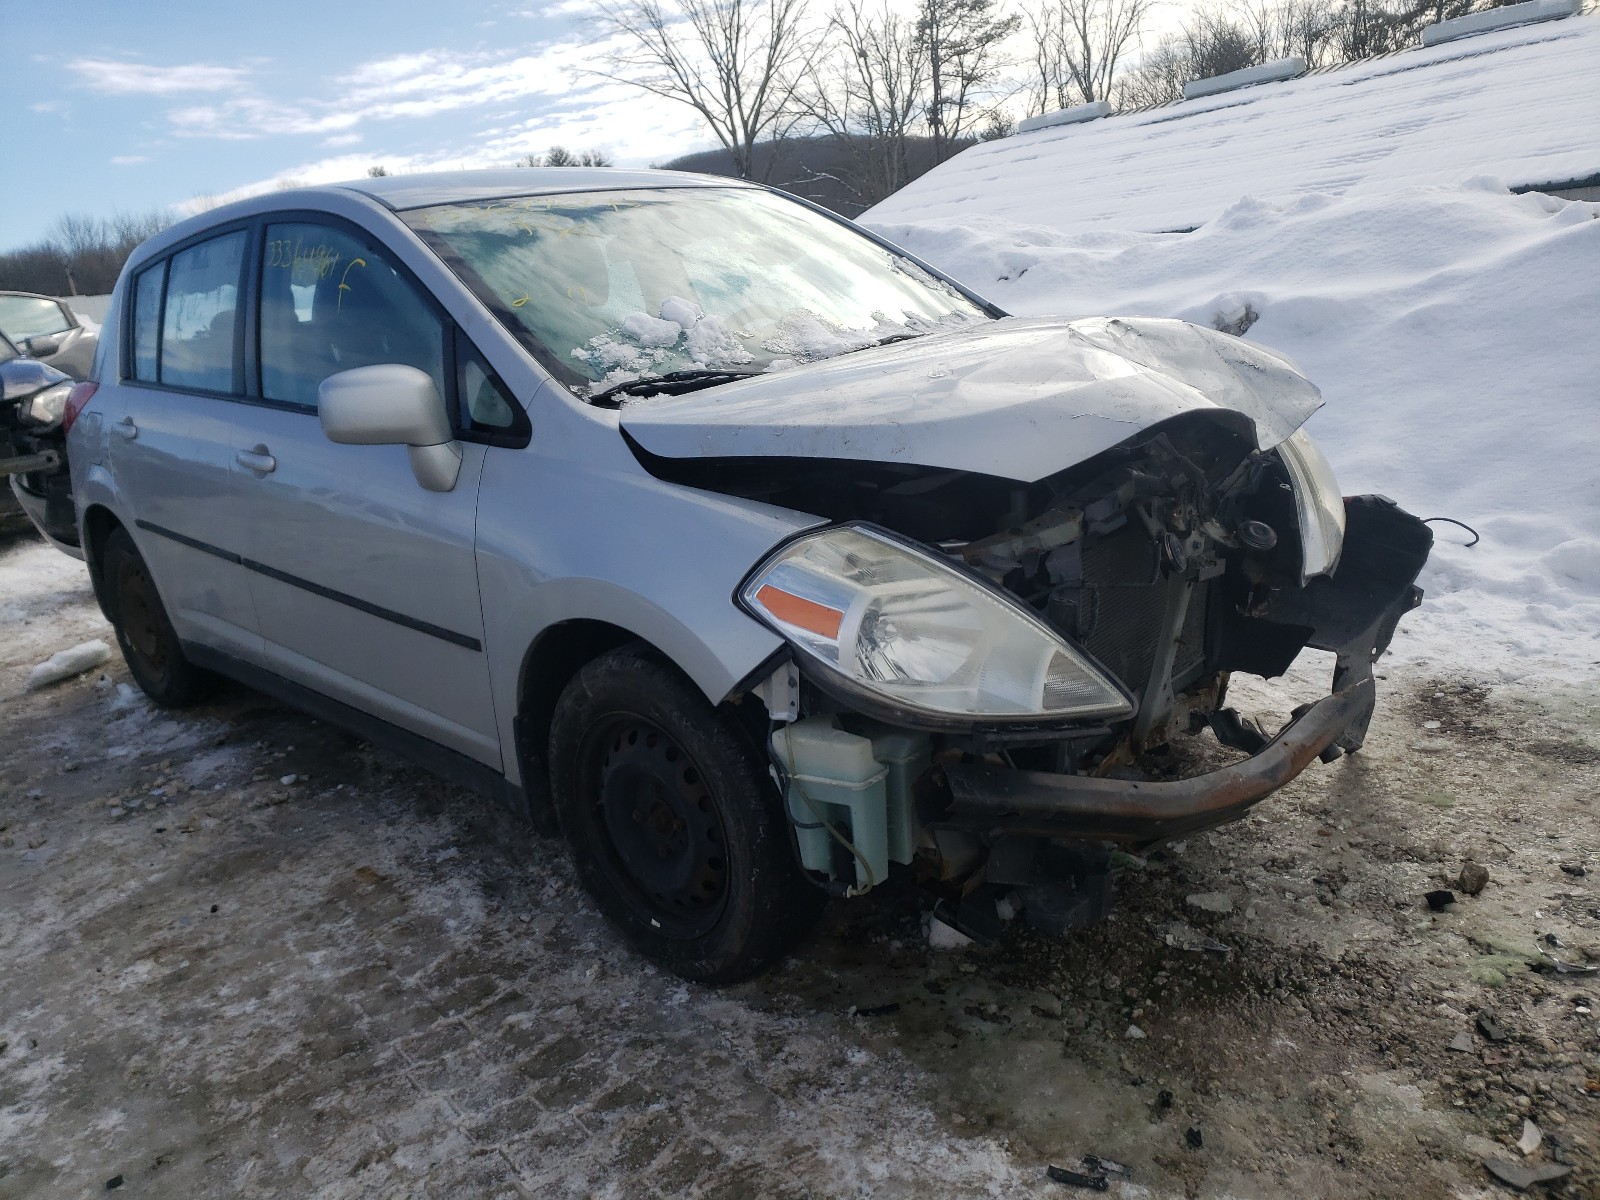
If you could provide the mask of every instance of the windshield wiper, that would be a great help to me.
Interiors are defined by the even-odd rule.
[[[725,383],[758,375],[760,371],[733,371],[725,369],[693,369],[674,371],[655,376],[649,376],[623,382],[587,397],[589,404],[601,404],[620,395],[648,395],[657,394],[678,395]]]

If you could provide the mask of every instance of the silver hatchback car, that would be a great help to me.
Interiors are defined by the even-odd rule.
[[[1311,762],[1359,748],[1373,708],[1372,664],[1420,593],[1413,584],[1432,543],[1426,526],[1381,497],[1341,498],[1328,465],[1300,427],[1322,401],[1288,361],[1245,340],[1170,320],[1018,320],[865,230],[767,188],[672,173],[555,169],[391,177],[262,196],[197,216],[142,245],[119,279],[92,375],[67,402],[68,456],[82,552],[134,678],[161,705],[189,704],[227,675],[350,727],[560,829],[596,902],[643,953],[688,978],[723,983],[757,972],[797,943],[828,896],[857,897],[904,870],[935,893],[935,915],[980,938],[1016,917],[1058,933],[1101,915],[1109,898],[1108,856],[1236,818]],[[1225,706],[1229,673],[1279,674],[1307,646],[1335,652],[1331,693],[1270,734]],[[1205,732],[1240,752],[1221,768],[1184,778],[1169,747]]]

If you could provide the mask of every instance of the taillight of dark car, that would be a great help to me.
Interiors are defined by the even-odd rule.
[[[78,416],[97,391],[98,383],[93,381],[85,381],[74,384],[65,403],[62,420],[62,430],[63,436],[69,433]]]

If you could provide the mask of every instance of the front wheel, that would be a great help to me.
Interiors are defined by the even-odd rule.
[[[557,812],[583,883],[606,915],[643,954],[684,978],[707,983],[731,983],[755,974],[785,955],[813,925],[824,903],[821,892],[806,881],[792,853],[785,817],[759,755],[695,688],[668,665],[640,648],[622,647],[587,664],[568,685],[557,705],[550,737],[552,788]]]

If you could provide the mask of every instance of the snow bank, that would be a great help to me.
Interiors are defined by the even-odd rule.
[[[868,222],[888,225],[962,211],[973,218],[1047,224],[1057,228],[1158,231],[1191,228],[1216,217],[1246,193],[1260,196],[1312,191],[1340,194],[1448,182],[1488,172],[1515,186],[1580,178],[1600,168],[1600,17],[1590,15],[1499,32],[1364,62],[1337,70],[1130,114],[979,143],[871,209]]]
[[[1403,623],[1394,651],[1402,659],[1458,664],[1516,677],[1536,658],[1587,674],[1600,660],[1600,287],[1600,205],[1510,193],[1496,181],[1477,179],[1458,184],[1349,195],[1244,196],[1193,233],[1178,235],[1073,230],[993,221],[977,206],[911,223],[872,219],[877,229],[1018,314],[1175,316],[1216,327],[1255,318],[1246,336],[1290,356],[1320,385],[1328,404],[1307,426],[1328,453],[1346,493],[1381,491],[1420,516],[1453,516],[1477,528],[1484,540],[1468,550],[1462,531],[1436,524],[1437,548],[1423,578],[1426,608]]]

